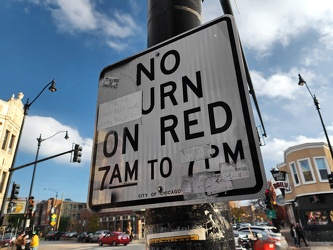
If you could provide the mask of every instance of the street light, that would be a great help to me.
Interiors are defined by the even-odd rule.
[[[57,217],[55,219],[55,224],[53,225],[56,225],[55,230],[58,230],[59,224],[60,215],[59,212],[58,212],[58,215],[57,212],[57,208],[56,210],[57,203],[56,205],[58,194],[59,193],[55,190],[48,188],[44,188],[44,190],[48,190],[52,191],[56,193],[56,197],[54,202],[53,200],[53,206],[51,210],[51,215],[50,213],[51,218],[50,221],[52,221],[52,216],[54,213]],[[59,209],[58,211],[61,211]],[[61,209],[61,205],[60,208]]]
[[[0,225],[3,225],[3,219],[5,206],[9,188],[13,171],[11,171],[14,167],[18,150],[25,121],[25,118],[28,113],[29,109],[32,105],[39,97],[44,91],[48,86],[51,92],[55,92],[57,90],[55,86],[55,80],[53,79],[52,81],[45,85],[45,86],[33,100],[33,101],[29,103],[29,98],[28,98],[26,103],[24,106],[23,118],[22,120],[20,129],[16,146],[14,152],[11,166],[9,170],[8,178],[5,191],[3,197],[0,214]]]
[[[308,86],[305,81],[300,74],[298,74],[299,78],[299,80],[298,85],[303,86],[305,85],[313,100],[319,115],[324,132],[326,137],[329,148],[331,154],[332,160],[333,158],[333,153],[329,138],[323,120],[320,110],[320,105],[318,100],[315,95],[312,94]]]
[[[39,138],[37,138],[38,144],[37,150],[35,158],[35,163],[34,165],[32,178],[30,187],[29,196],[33,195],[32,194],[32,191],[34,182],[34,178],[37,164],[39,152],[41,145],[42,142],[51,138],[55,136],[60,133],[66,133],[64,139],[69,140],[68,131],[60,131],[51,136],[43,139],[41,138],[41,134]]]
[[[44,188],[44,190],[48,190],[52,191],[56,193],[55,200],[53,203],[53,207],[51,211],[51,213],[55,213],[55,209],[58,195],[58,192],[55,190],[48,188]]]
[[[32,177],[31,182],[29,193],[29,196],[27,197],[31,197],[32,196],[32,192],[34,181],[35,174],[38,158],[39,152],[41,145],[42,142],[51,138],[55,136],[60,133],[66,133],[65,137],[63,137],[67,140],[68,138],[69,140],[68,131],[60,131],[51,136],[43,139],[41,138],[41,134],[39,138],[37,138],[38,144],[35,158],[35,162],[34,164]],[[25,227],[26,220],[25,218],[25,222],[24,225]]]

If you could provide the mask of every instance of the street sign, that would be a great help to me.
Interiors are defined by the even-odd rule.
[[[267,217],[271,219],[276,219],[276,211],[274,210],[267,210],[266,213],[267,213]]]
[[[96,121],[90,180],[88,203],[90,209],[100,212],[194,204],[199,203],[260,198],[264,193],[265,176],[259,146],[259,142],[251,107],[238,33],[232,16],[226,15],[209,23],[150,48],[141,53],[109,66],[101,72],[99,83]]]

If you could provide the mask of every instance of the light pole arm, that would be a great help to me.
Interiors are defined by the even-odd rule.
[[[49,89],[51,92],[55,92],[56,91],[55,84],[55,80],[53,79],[52,81],[45,86],[33,100],[33,101],[29,103],[29,99],[27,99],[27,101],[25,105],[24,106],[24,115],[27,115],[28,113],[28,111],[30,107],[38,98],[48,86],[50,86]]]
[[[16,167],[10,169],[9,171],[12,172],[17,171],[15,170],[21,169],[34,164],[37,163],[38,163],[54,158],[65,154],[74,152],[74,149],[71,150],[67,151],[66,151],[62,153],[45,158],[32,162]]]

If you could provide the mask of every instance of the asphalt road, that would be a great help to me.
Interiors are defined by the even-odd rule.
[[[137,241],[132,242],[126,246],[122,245],[119,245],[115,247],[111,247],[107,245],[101,246],[98,245],[98,243],[78,243],[77,241],[73,240],[68,240],[50,241],[46,241],[42,239],[38,248],[38,250],[65,250],[69,249],[82,250],[100,250],[104,249],[131,250],[145,250],[145,244],[141,242]],[[14,248],[9,248],[6,250],[16,250],[15,246]],[[5,250],[5,248],[1,248],[3,249]]]

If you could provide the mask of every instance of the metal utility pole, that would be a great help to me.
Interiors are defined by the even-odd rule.
[[[234,240],[231,222],[231,215],[228,203],[210,203],[159,208],[146,209],[145,220],[146,234],[161,234],[167,232],[177,232],[181,235],[182,230],[189,230],[199,228],[205,228],[205,240],[197,240],[190,238],[177,241],[159,242],[150,242],[149,247],[150,250],[156,250],[160,249],[169,250],[194,249],[201,250],[211,249],[218,250],[222,249],[227,250],[235,248]],[[148,48],[198,26],[201,24],[202,0],[148,0]]]

